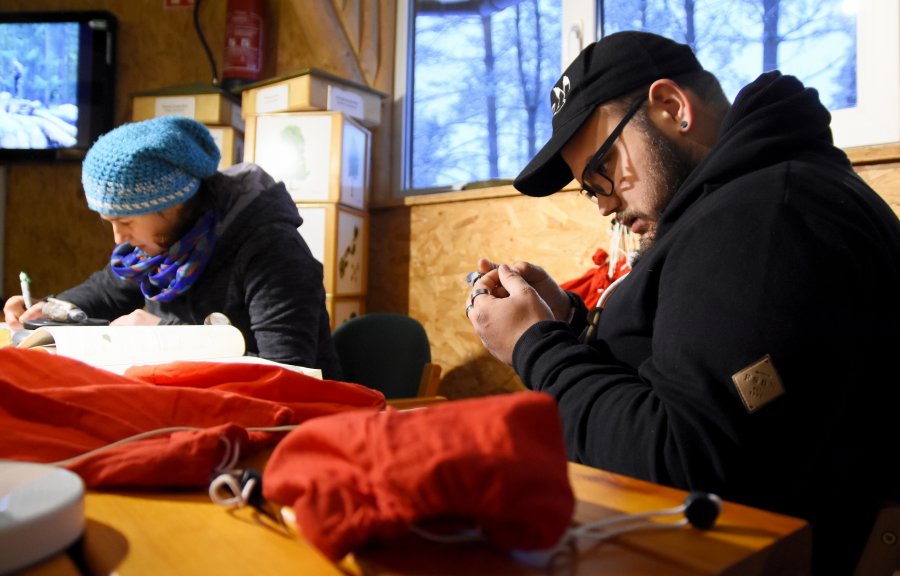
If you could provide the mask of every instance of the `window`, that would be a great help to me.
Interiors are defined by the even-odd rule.
[[[408,90],[406,165],[403,175],[403,187],[417,189],[450,189],[470,182],[509,178],[519,170],[550,136],[550,116],[547,93],[560,75],[560,0],[516,0],[443,2],[439,0],[413,0],[411,4],[407,84]]]
[[[836,144],[846,146],[900,141],[900,2],[891,0],[400,0],[398,30],[406,30],[397,43],[396,91],[398,108],[396,188],[400,195],[457,189],[470,182],[513,178],[550,135],[549,91],[562,69],[587,44],[601,35],[631,29],[655,32],[692,45],[702,64],[718,76],[732,100],[740,89],[764,71],[777,68],[816,88],[832,113]]]

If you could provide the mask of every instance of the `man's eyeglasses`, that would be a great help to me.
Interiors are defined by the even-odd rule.
[[[603,167],[603,159],[628,122],[637,112],[646,100],[644,96],[632,103],[622,119],[587,164],[582,174],[582,187],[581,194],[593,202],[597,204],[597,196],[610,196],[614,191],[614,183]]]

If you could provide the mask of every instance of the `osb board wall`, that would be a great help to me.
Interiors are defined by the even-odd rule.
[[[513,263],[522,259],[542,266],[559,282],[578,277],[594,266],[591,258],[598,247],[608,248],[610,219],[601,217],[596,207],[571,191],[544,198],[517,196],[399,207],[374,211],[371,218],[373,235],[372,239],[370,288],[367,309],[408,313],[423,323],[429,336],[433,361],[441,365],[443,372],[439,393],[454,398],[489,394],[520,389],[522,385],[511,369],[487,355],[464,314],[469,288],[465,282],[465,275],[474,269],[478,258],[482,256],[497,262]]]
[[[421,321],[426,328],[432,348],[433,361],[441,365],[443,372],[439,393],[454,399],[522,389],[521,382],[511,369],[487,354],[463,313],[469,289],[463,280],[481,255],[499,262],[530,261],[541,265],[559,282],[575,278],[594,266],[591,258],[596,248],[609,246],[609,219],[601,217],[596,209],[571,191],[544,198],[532,198],[515,195],[497,198],[417,204],[373,211],[371,222],[372,229],[368,310],[407,313]],[[857,166],[857,172],[900,214],[900,160]]]
[[[25,269],[32,278],[35,295],[58,292],[77,283],[106,263],[113,243],[110,228],[86,207],[80,183],[80,162],[16,162],[7,164],[7,208],[3,248],[5,252],[3,296],[18,293],[18,272]],[[306,68],[314,67],[389,93],[393,76],[394,0],[267,0],[264,77],[283,75]],[[115,119],[117,125],[130,120],[131,93],[211,80],[212,76],[208,60],[194,31],[192,9],[166,9],[162,0],[1,0],[1,11],[107,10],[116,16],[119,24]],[[201,25],[220,72],[224,33],[226,0],[203,0],[200,10]],[[373,196],[389,197],[389,128],[379,128],[373,131]],[[382,115],[384,127],[390,127],[390,105],[385,104]]]
[[[900,215],[900,162],[889,163],[859,166],[856,169],[862,178],[880,194],[891,207],[896,214]]]

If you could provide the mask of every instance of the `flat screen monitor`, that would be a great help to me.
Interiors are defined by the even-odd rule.
[[[14,159],[56,160],[61,159],[81,160],[96,138],[113,127],[115,102],[116,21],[111,13],[97,11],[84,12],[34,12],[0,13],[0,161]]]

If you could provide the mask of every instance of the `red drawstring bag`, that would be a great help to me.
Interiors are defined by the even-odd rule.
[[[485,538],[502,549],[539,550],[555,545],[570,525],[575,502],[568,478],[566,456],[557,406],[550,396],[540,393],[525,392],[445,403],[425,409],[398,412],[390,409],[380,413],[348,413],[314,419],[297,428],[278,444],[263,474],[263,493],[268,501],[292,506],[302,535],[328,557],[336,560],[371,539],[388,539],[406,532],[414,523],[445,518],[470,520]]]
[[[124,377],[62,356],[7,347],[0,350],[0,458],[47,463],[71,459],[97,449],[104,449],[64,465],[81,476],[88,487],[111,487],[207,486],[211,473],[231,456],[249,455],[275,444],[285,433],[261,431],[253,428],[294,425],[318,416],[331,415],[341,411],[365,409],[373,413],[385,406],[383,394],[356,384],[320,380],[273,365],[225,363],[178,362],[130,369]],[[182,429],[107,448],[109,443],[164,428]]]
[[[581,277],[561,283],[559,287],[577,294],[589,309],[595,307],[604,290],[615,280],[625,275],[631,270],[626,258],[622,257],[617,260],[612,278],[609,277],[609,254],[602,248],[598,248],[592,258],[597,267],[587,271]]]

